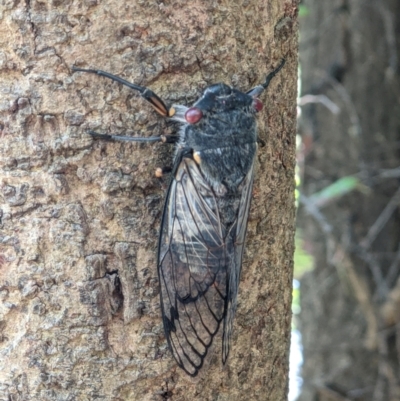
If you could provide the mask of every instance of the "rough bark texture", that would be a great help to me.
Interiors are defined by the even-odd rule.
[[[399,166],[400,110],[398,65],[400,21],[400,3],[395,0],[368,1],[362,0],[322,1],[318,0],[305,0],[305,4],[310,13],[303,21],[300,47],[303,94],[326,95],[341,109],[336,116],[321,104],[311,104],[304,107],[301,123],[305,157],[303,191],[307,197],[344,176],[355,175],[364,183],[356,190],[318,211],[309,199],[304,203],[310,213],[301,213],[300,224],[315,256],[315,270],[304,277],[301,283],[301,327],[304,348],[303,391],[300,400],[356,400],[375,401],[400,400],[399,373],[400,348],[399,325],[399,287],[396,283],[399,276],[400,247],[399,178],[398,171],[393,169]]]
[[[120,1],[22,1],[3,1],[0,11],[0,169],[1,190],[0,275],[0,400],[224,400],[285,400],[287,390],[294,214],[293,193],[295,128],[297,8],[295,0],[279,1]],[[267,144],[260,150],[233,343],[227,368],[220,368],[220,351],[201,377],[189,382],[168,351],[161,322],[156,263],[157,236],[166,183],[154,178],[155,167],[169,165],[173,150],[163,146],[93,142],[86,130],[150,136],[174,131],[176,127],[164,121],[134,92],[102,77],[71,73],[71,65],[100,68],[151,88],[168,102],[192,103],[206,85],[221,81],[245,90],[260,82],[284,56],[288,62],[263,97],[267,106],[259,116],[260,136]]]

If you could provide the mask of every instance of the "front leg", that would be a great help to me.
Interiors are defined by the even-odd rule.
[[[119,77],[104,71],[100,70],[88,69],[84,69],[73,66],[72,70],[76,72],[83,72],[92,73],[109,78],[131,88],[132,89],[137,90],[144,99],[151,104],[152,107],[161,115],[165,117],[173,117],[175,113],[175,109],[167,107],[163,100],[151,90],[145,87],[140,86],[129,82]]]

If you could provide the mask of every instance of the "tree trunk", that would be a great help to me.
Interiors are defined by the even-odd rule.
[[[399,167],[400,116],[398,63],[400,22],[400,6],[397,0],[367,1],[359,0],[323,1],[307,0],[303,2],[310,14],[303,18],[302,39],[300,46],[303,94],[328,97],[341,110],[337,115],[322,104],[304,105],[301,123],[305,157],[303,184],[304,208],[299,220],[306,240],[312,247],[315,259],[315,270],[301,280],[301,315],[300,320],[304,351],[303,379],[304,385],[300,400],[336,400],[391,401],[400,400],[399,373],[399,299],[398,293],[400,224],[398,171],[394,169]],[[351,192],[318,208],[311,195],[344,177],[354,177],[359,183]]]
[[[293,200],[295,128],[297,10],[295,1],[196,2],[116,1],[38,1],[5,1],[0,12],[1,70],[0,127],[1,204],[0,278],[1,310],[0,327],[0,400],[211,400],[285,400],[287,390],[294,214]],[[171,165],[173,150],[163,145],[94,142],[86,131],[146,136],[176,132],[176,124],[166,123],[135,92],[105,78],[71,72],[72,65],[105,70],[150,88],[169,103],[191,104],[208,84],[224,82],[245,91],[264,80],[267,73],[285,57],[286,66],[274,79],[263,99],[268,106],[259,115],[259,137],[267,143],[259,153],[232,347],[226,368],[220,368],[220,349],[199,377],[190,381],[169,353],[162,326],[156,260],[157,238],[166,184],[153,176],[156,167]]]

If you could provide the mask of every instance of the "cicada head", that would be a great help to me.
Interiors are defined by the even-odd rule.
[[[185,121],[190,124],[195,124],[202,120],[206,116],[211,117],[221,115],[221,113],[225,113],[235,111],[242,111],[250,113],[254,113],[260,111],[262,108],[262,104],[260,100],[222,83],[218,83],[207,87],[198,101],[185,112]]]

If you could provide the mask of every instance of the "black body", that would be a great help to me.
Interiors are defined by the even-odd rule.
[[[183,123],[177,139],[177,150],[172,171],[173,176],[167,193],[161,225],[158,252],[158,268],[164,329],[170,349],[179,366],[192,376],[196,376],[201,368],[215,337],[220,335],[222,342],[222,362],[226,362],[229,352],[229,346],[235,312],[248,216],[252,191],[254,165],[257,148],[256,112],[260,103],[256,98],[268,85],[273,76],[282,68],[284,60],[281,65],[268,75],[265,83],[245,93],[223,84],[212,85],[206,89],[200,99],[190,108],[179,105],[168,108],[160,98],[148,89],[127,82],[102,71],[74,69],[106,76],[139,91],[146,100],[162,115]],[[106,135],[104,139],[148,141],[152,138],[131,138]],[[195,123],[187,116],[192,110],[196,116]],[[153,139],[169,142],[167,136]],[[99,138],[100,134],[90,133]]]

